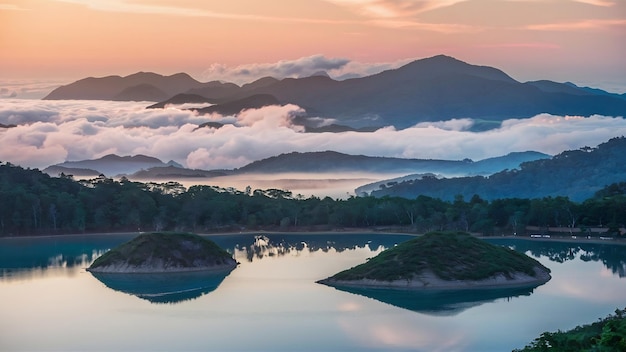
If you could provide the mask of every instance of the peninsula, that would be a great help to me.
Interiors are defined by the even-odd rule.
[[[149,233],[142,234],[127,242],[107,252],[95,260],[87,270],[94,273],[165,273],[195,271],[229,271],[235,268],[238,264],[229,253],[222,249],[213,242],[198,235],[186,233]]]
[[[507,248],[490,244],[466,233],[440,232],[431,232],[384,251],[365,263],[341,272],[317,282],[330,286],[368,288],[366,287],[418,290],[429,289],[444,290],[504,288],[537,286],[551,280],[550,270],[535,260],[523,254]]]

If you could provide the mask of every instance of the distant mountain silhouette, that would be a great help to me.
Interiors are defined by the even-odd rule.
[[[397,196],[412,198],[423,195],[452,201],[456,195],[461,195],[468,200],[475,194],[486,200],[505,198],[533,198],[565,196],[574,201],[582,201],[592,196],[601,189],[614,183],[624,182],[626,178],[626,164],[622,161],[626,153],[626,138],[620,137],[611,139],[595,148],[584,147],[578,150],[565,151],[551,158],[532,161],[522,163],[520,170],[505,170],[486,177],[482,176],[451,178],[424,177],[418,180],[410,180],[386,186],[372,192],[371,195],[379,197],[386,196]]]
[[[589,116],[595,114],[614,116],[626,116],[626,96],[586,87],[581,88],[569,83],[558,83],[544,80],[524,83],[520,83],[496,68],[468,64],[448,56],[440,55],[433,57],[414,61],[397,69],[389,70],[370,76],[337,81],[323,75],[315,75],[310,77],[277,79],[266,77],[242,86],[216,81],[201,83],[184,74],[165,77],[156,74],[142,73],[124,77],[89,78],[58,88],[44,99],[127,99],[146,96],[130,88],[145,84],[149,84],[171,96],[182,93],[199,95],[214,103],[225,103],[235,101],[259,94],[273,95],[280,104],[292,103],[304,108],[310,116],[335,117],[337,124],[355,128],[372,128],[391,125],[397,128],[406,128],[425,121],[438,121],[456,118],[475,118],[484,121],[498,122],[510,118],[528,118],[541,113]],[[488,129],[498,126],[492,122],[475,125],[475,129]]]
[[[427,173],[451,175],[487,175],[503,170],[517,167],[524,161],[549,158],[548,155],[536,152],[511,153],[501,157],[486,159],[476,162],[469,160],[444,160],[408,159],[345,154],[332,151],[321,152],[288,153],[256,161],[237,169],[229,170],[208,170],[188,169],[172,161],[165,163],[156,158],[144,155],[122,156],[111,154],[94,160],[71,161],[50,166],[43,170],[53,176],[57,176],[62,172],[67,175],[82,176],[96,176],[103,174],[109,177],[125,175],[131,178],[156,179],[187,177],[212,177],[240,174],[312,173],[346,172],[393,173]]]
[[[197,104],[209,103],[213,104],[214,102],[212,100],[196,94],[181,93],[174,96],[169,99],[160,102],[149,106],[147,108],[151,109],[162,108],[166,108],[164,107],[171,104],[174,105],[180,105],[188,103]]]
[[[159,91],[163,92],[167,98],[190,89],[202,87],[204,85],[184,73],[175,74],[170,76],[164,76],[153,73],[141,72],[124,77],[116,76],[110,76],[99,78],[89,77],[64,86],[58,87],[42,99],[52,100],[67,99],[92,100],[125,100],[129,101],[136,100],[137,95],[149,94],[154,94]]]
[[[254,109],[272,105],[280,105],[279,101],[274,96],[267,94],[257,94],[236,100],[214,105],[208,107],[196,109],[190,109],[196,111],[201,114],[206,114],[217,113],[223,115],[232,115],[237,114],[246,109]]]
[[[121,101],[161,101],[168,98],[170,96],[168,94],[153,85],[145,83],[130,87],[124,89],[118,94],[112,98],[112,100]]]
[[[367,195],[382,188],[391,187],[401,183],[415,182],[424,178],[429,179],[445,176],[445,177],[464,176],[487,176],[505,170],[519,169],[522,164],[526,162],[551,158],[551,156],[546,154],[533,151],[528,151],[524,152],[513,152],[503,156],[489,158],[477,161],[465,160],[452,165],[444,164],[426,169],[417,170],[419,173],[408,175],[402,177],[380,181],[358,187],[354,192],[358,195]]]
[[[57,165],[53,165],[41,170],[45,173],[49,174],[50,176],[57,177],[63,174],[67,176],[90,178],[98,177],[102,173],[96,170],[84,168],[78,168],[66,167]]]
[[[132,179],[144,179],[148,180],[161,179],[173,179],[190,177],[199,178],[212,177],[225,176],[231,173],[221,170],[211,171],[194,169],[190,169],[172,166],[164,166],[160,167],[153,167],[146,170],[139,170],[128,177]]]
[[[505,156],[474,162],[468,159],[459,161],[453,160],[411,159],[384,157],[375,157],[360,155],[351,155],[330,151],[322,152],[308,152],[304,153],[294,152],[273,157],[253,162],[243,167],[234,170],[235,173],[277,173],[300,172],[316,173],[333,172],[365,172],[410,173],[431,173],[453,175],[488,175],[506,169],[516,168],[525,161],[549,158],[546,154],[535,152],[511,153]]]
[[[129,175],[141,170],[162,166],[169,166],[156,158],[143,155],[127,156],[119,156],[114,154],[110,154],[98,159],[92,160],[70,161],[51,166],[49,169],[54,170],[53,167],[61,167],[67,170],[66,174],[78,175],[76,169],[89,169],[97,171],[100,174],[110,177],[116,176],[122,174]]]

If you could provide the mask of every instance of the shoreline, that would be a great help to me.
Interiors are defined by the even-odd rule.
[[[336,288],[344,287],[362,289],[385,289],[411,291],[449,291],[472,290],[480,290],[503,289],[533,287],[541,286],[551,280],[551,274],[535,266],[536,277],[531,276],[524,273],[518,272],[512,274],[513,279],[507,279],[502,273],[482,280],[445,280],[438,277],[431,271],[426,271],[410,280],[403,280],[383,281],[370,279],[350,280],[334,280],[329,278],[316,281],[317,283]]]
[[[344,235],[368,234],[383,235],[402,235],[416,237],[424,235],[424,233],[393,231],[394,230],[386,231],[380,229],[357,228],[353,229],[345,229],[325,230],[311,231],[307,230],[303,231],[292,231],[255,230],[235,231],[211,232],[201,232],[196,234],[203,236],[220,236],[243,235],[281,234],[284,235]],[[620,245],[626,245],[626,239],[607,239],[579,237],[575,239],[566,237],[554,236],[547,238],[533,238],[529,236],[516,236],[512,235],[490,236],[484,236],[474,235],[481,240],[500,239],[512,239],[539,242],[552,242],[582,244],[597,244]],[[143,233],[157,232],[159,231],[143,231],[129,232],[124,231],[120,232],[100,232],[86,233],[33,235],[0,237],[0,240],[23,239],[36,239],[65,238],[85,236],[85,237],[94,236],[139,235]],[[165,232],[173,232],[171,231],[162,231]]]

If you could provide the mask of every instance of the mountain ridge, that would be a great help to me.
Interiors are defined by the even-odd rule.
[[[626,116],[626,96],[586,87],[582,88],[569,83],[560,83],[544,80],[521,83],[497,68],[470,64],[449,56],[439,55],[433,57],[416,60],[398,68],[363,77],[337,80],[321,75],[298,78],[287,78],[279,80],[271,77],[265,77],[241,86],[232,83],[215,81],[202,83],[184,74],[162,76],[157,74],[141,73],[124,77],[110,76],[99,79],[87,78],[56,89],[43,99],[127,99],[146,96],[156,96],[154,89],[150,95],[147,88],[140,95],[135,88],[134,95],[128,92],[120,94],[125,89],[145,83],[163,91],[170,98],[182,93],[199,95],[212,103],[225,103],[261,94],[274,96],[280,104],[294,104],[304,108],[310,117],[333,117],[340,124],[354,128],[392,126],[399,128],[407,128],[420,122],[449,120],[455,118],[472,118],[498,122],[512,118],[526,118],[541,114],[589,116],[593,115]]]

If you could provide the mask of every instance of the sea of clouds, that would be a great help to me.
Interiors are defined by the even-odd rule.
[[[342,133],[304,133],[303,128],[293,123],[294,118],[304,111],[296,105],[273,106],[245,111],[236,116],[202,115],[175,107],[163,109],[145,109],[149,102],[78,101],[61,101],[10,99],[1,99],[0,104],[0,124],[18,126],[11,128],[0,128],[0,161],[33,168],[42,168],[63,162],[98,158],[108,154],[116,154],[121,156],[142,154],[156,157],[164,161],[173,160],[190,168],[213,169],[230,169],[243,166],[251,162],[283,153],[331,150],[351,154],[408,158],[460,160],[466,158],[477,160],[506,154],[510,152],[533,150],[553,155],[561,152],[587,146],[593,147],[614,137],[626,135],[626,122],[623,117],[591,116],[591,117],[540,115],[527,119],[506,119],[500,128],[482,132],[469,131],[473,121],[467,118],[435,123],[421,123],[403,130],[387,127],[371,133],[346,132]],[[211,121],[227,123],[223,128],[197,128],[199,124]]]

